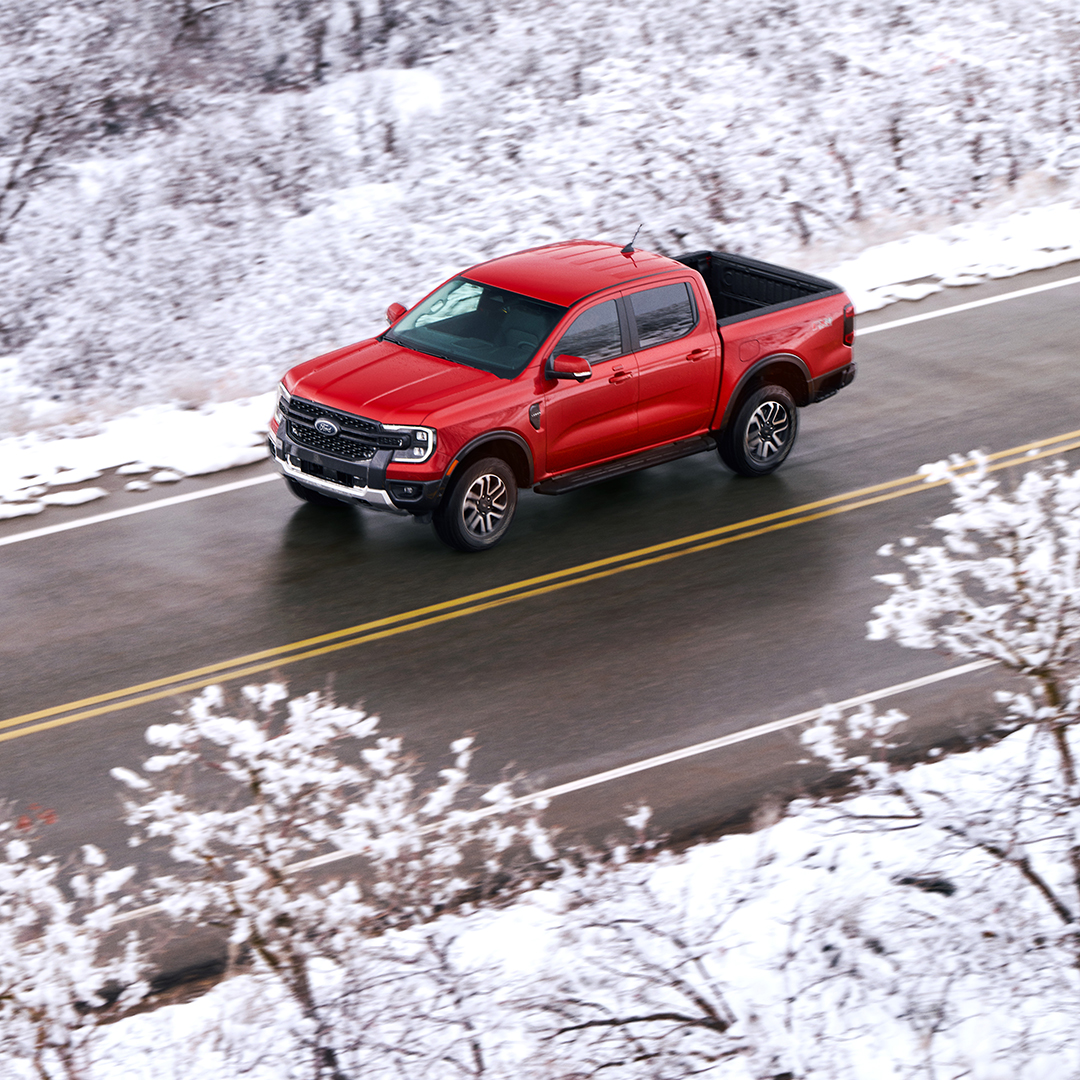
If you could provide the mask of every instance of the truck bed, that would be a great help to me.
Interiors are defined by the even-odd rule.
[[[840,287],[833,282],[772,264],[725,252],[699,251],[675,257],[677,261],[697,271],[704,280],[715,307],[718,327],[768,311],[797,305],[809,299],[841,293]]]

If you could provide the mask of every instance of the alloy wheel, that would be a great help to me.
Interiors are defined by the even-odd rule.
[[[745,449],[748,456],[757,463],[768,464],[775,455],[781,453],[787,445],[792,435],[792,426],[790,413],[783,403],[775,400],[766,400],[759,405],[752,415],[746,427],[745,440]]]
[[[479,476],[473,481],[465,495],[462,506],[462,516],[465,528],[472,535],[482,538],[488,536],[497,530],[506,515],[509,504],[509,493],[506,485],[501,477],[493,473],[486,473]]]

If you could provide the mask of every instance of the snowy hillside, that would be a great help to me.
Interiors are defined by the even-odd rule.
[[[31,0],[1,0],[0,10],[0,433],[115,415],[139,403],[226,401],[270,389],[280,372],[297,360],[372,332],[390,300],[411,301],[452,269],[506,250],[574,235],[623,240],[642,222],[641,246],[668,252],[715,246],[823,269],[873,242],[1075,197],[1080,164],[1080,29],[1071,6],[1048,0],[1007,0],[959,6],[920,1],[866,5],[855,0],[614,2],[600,8],[575,0],[538,4],[484,0],[264,0],[219,4],[69,0],[45,8]],[[1071,253],[1054,239],[1046,256],[1060,261]]]

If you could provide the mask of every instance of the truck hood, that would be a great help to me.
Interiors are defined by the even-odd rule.
[[[343,411],[386,423],[421,424],[435,408],[442,409],[466,398],[475,397],[505,381],[495,375],[407,349],[389,342],[371,339],[313,359],[290,370],[285,383],[291,393]]]

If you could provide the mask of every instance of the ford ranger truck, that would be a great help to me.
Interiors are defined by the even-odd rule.
[[[674,258],[599,241],[573,240],[513,253],[472,267],[442,284],[409,310],[396,303],[387,308],[389,328],[377,336],[304,362],[288,371],[280,384],[268,442],[275,463],[296,497],[320,505],[345,503],[431,521],[440,540],[460,551],[483,551],[501,541],[511,523],[521,487],[552,495],[696,453],[716,450],[726,466],[745,477],[768,475],[786,459],[796,440],[799,409],[828,398],[853,380],[854,309],[840,287],[826,280],[741,256],[705,250]]]

